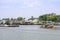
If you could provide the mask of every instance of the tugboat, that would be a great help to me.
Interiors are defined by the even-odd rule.
[[[54,26],[53,22],[52,21],[48,21],[43,25],[40,27],[45,28],[51,28],[51,30]]]

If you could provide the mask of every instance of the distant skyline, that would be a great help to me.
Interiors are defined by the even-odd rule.
[[[16,18],[20,16],[22,17],[29,18],[32,16],[37,17],[46,13],[50,13],[53,12],[59,14],[60,14],[60,0],[0,0],[0,18]]]

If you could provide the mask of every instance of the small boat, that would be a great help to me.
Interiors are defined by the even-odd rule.
[[[1,24],[0,27],[19,27],[19,25],[11,25]]]
[[[52,22],[48,21],[47,23],[41,26],[41,28],[53,28],[54,26],[54,24]]]
[[[8,25],[1,24],[0,27],[8,27]]]
[[[53,28],[55,26],[52,24],[48,24],[50,25],[45,25],[45,28]]]
[[[8,25],[8,27],[19,27],[19,25]]]

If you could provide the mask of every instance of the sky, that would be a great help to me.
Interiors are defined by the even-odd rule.
[[[20,17],[29,18],[32,16],[37,17],[44,14],[53,12],[59,14],[60,14],[60,0],[0,0],[0,18],[16,18],[20,16]]]

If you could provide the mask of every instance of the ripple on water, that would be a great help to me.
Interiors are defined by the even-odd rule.
[[[57,29],[59,28],[50,29],[40,28],[40,26],[35,26],[37,25],[32,26],[28,26],[24,25],[26,26],[14,27],[0,27],[0,40],[60,40],[60,28],[58,31]]]

